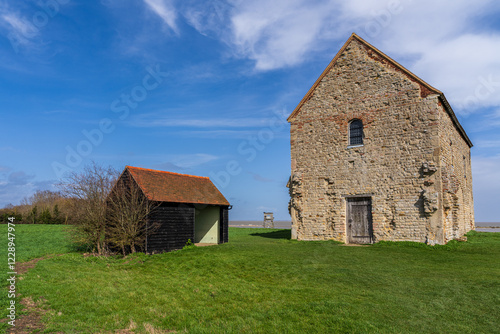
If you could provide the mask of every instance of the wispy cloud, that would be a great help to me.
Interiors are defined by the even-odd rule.
[[[218,119],[190,119],[168,118],[161,118],[151,115],[142,115],[137,117],[131,124],[138,127],[180,127],[203,128],[238,128],[261,127],[269,125],[270,120],[266,118],[257,119],[255,118],[242,118],[232,119],[228,118]]]
[[[161,18],[168,27],[176,33],[179,32],[176,21],[177,19],[177,13],[175,8],[171,0],[143,0],[148,7]]]
[[[270,179],[263,176],[257,173],[252,172],[248,171],[246,172],[251,175],[255,181],[256,181],[267,183],[271,183],[276,181],[271,179]]]
[[[255,69],[260,70],[268,70],[295,65],[304,61],[306,55],[317,48],[323,29],[329,25],[328,21],[334,19],[338,6],[335,2],[292,0],[280,0],[274,1],[259,0],[240,2],[233,12],[231,17],[232,29],[232,37],[231,41],[239,55],[255,60]]]
[[[264,212],[271,212],[275,213],[281,210],[279,210],[279,209],[275,207],[265,206],[259,206],[255,208],[258,210]]]
[[[176,133],[176,135],[189,138],[197,138],[214,139],[218,139],[222,138],[227,139],[246,139],[253,136],[257,134],[257,130],[225,130],[219,129],[221,130],[202,130],[198,131],[194,130],[184,131]]]
[[[0,166],[0,172],[3,172],[0,179],[0,207],[4,206],[10,203],[14,204],[18,204],[23,198],[32,194],[38,190],[55,190],[54,184],[57,182],[54,180],[36,181],[36,176],[22,171],[17,171],[11,172],[11,168]]]
[[[318,48],[322,33],[331,25],[330,21],[339,6],[333,1],[281,0],[269,1],[265,0],[245,1],[232,1],[228,3],[217,0],[205,1],[202,5],[194,5],[190,2],[183,6],[182,12],[188,23],[202,34],[216,37],[228,45],[233,56],[240,58],[247,58],[254,61],[256,70],[263,71],[286,67],[301,63],[307,54]]]
[[[495,28],[484,25],[483,17],[500,12],[500,3],[493,0],[479,0],[472,6],[470,1],[462,0],[437,2],[430,0],[369,1],[365,0],[338,1],[278,0],[232,1],[228,3],[218,0],[212,0],[201,3],[186,1],[180,10],[188,23],[202,34],[217,38],[227,44],[233,56],[253,60],[257,71],[266,71],[298,65],[315,57],[332,57],[339,42],[345,40],[352,31],[356,32],[400,62],[428,82],[444,92],[458,113],[466,114],[483,107],[500,106],[500,42],[500,34]]]
[[[8,177],[8,183],[12,185],[24,185],[28,184],[32,180],[33,180],[35,176],[33,175],[26,174],[26,173],[22,171],[18,171],[16,172],[12,172]]]
[[[479,140],[475,142],[475,146],[479,148],[500,148],[500,140]]]
[[[500,155],[495,156],[481,157],[474,157],[472,163],[472,167],[474,187],[474,203],[476,215],[476,221],[499,221],[499,218],[491,208],[498,206],[498,189],[500,189]]]
[[[474,157],[473,164],[473,171],[474,181],[483,182],[496,189],[500,189],[500,169],[498,168],[500,165],[500,155],[490,157]]]
[[[69,115],[72,114],[76,114],[74,110],[62,109],[58,109],[54,110],[51,110],[43,111],[43,114],[48,115],[61,115],[65,114]]]
[[[11,168],[6,166],[1,166],[0,164],[0,172],[8,172],[12,169]]]
[[[175,155],[168,158],[168,161],[153,165],[155,166],[153,167],[168,170],[180,170],[180,171],[192,169],[193,168],[207,163],[218,159],[218,157],[213,155],[202,153],[194,154]]]
[[[449,1],[439,1],[425,0],[419,1],[403,0],[388,2],[353,0],[343,4],[342,11],[357,33],[361,35],[392,57],[401,62],[417,75],[445,93],[457,113],[468,114],[483,107],[500,105],[500,58],[495,56],[500,53],[500,34],[498,29],[484,24],[486,16],[500,13],[500,3],[493,0],[478,0],[472,7],[470,2],[465,0]],[[444,12],[447,18],[443,19]],[[397,5],[392,7],[391,3]]]
[[[233,8],[231,4],[218,0],[207,0],[200,3],[192,0],[183,1],[181,10],[187,22],[203,35],[208,36],[214,35],[218,37],[222,37],[225,29],[227,32],[227,24],[229,24],[230,12]]]
[[[18,50],[19,46],[27,47],[29,46],[33,46],[33,39],[39,35],[39,30],[35,26],[19,13],[10,9],[6,6],[2,6],[0,9],[0,26],[3,30],[9,40],[16,51]]]
[[[30,194],[33,194],[35,190],[34,186],[32,184],[22,185],[16,185],[10,184],[6,182],[0,181],[0,208],[4,207],[8,204],[19,204],[22,199]]]
[[[28,49],[29,53],[46,51],[49,44],[42,38],[47,25],[58,15],[63,6],[63,1],[56,2],[52,4],[50,2],[46,3],[38,1],[35,6],[34,2],[18,1],[12,1],[8,2],[2,1],[0,4],[0,32],[5,34],[15,52],[17,53],[24,49]]]
[[[20,35],[27,37],[35,37],[39,32],[33,24],[21,17],[17,14],[13,12],[7,12],[5,11],[2,15],[2,17],[10,26],[13,32]]]

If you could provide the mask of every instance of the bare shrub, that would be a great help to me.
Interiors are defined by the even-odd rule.
[[[140,249],[146,240],[148,233],[152,233],[158,228],[157,224],[150,223],[148,219],[150,213],[157,205],[154,201],[149,201],[135,182],[130,182],[129,178],[123,177],[119,179],[108,198],[107,205],[106,240],[112,247],[121,249],[124,256],[129,252],[134,253]]]
[[[59,186],[64,194],[74,201],[70,203],[72,210],[76,228],[74,234],[75,241],[89,246],[100,255],[104,254],[106,249],[105,244],[106,204],[106,199],[115,183],[118,175],[118,171],[111,167],[105,168],[93,162],[89,165],[85,166],[82,172],[72,172]]]

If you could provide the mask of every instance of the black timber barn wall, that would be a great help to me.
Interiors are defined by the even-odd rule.
[[[159,224],[159,228],[149,234],[146,243],[146,253],[152,253],[170,251],[183,248],[188,240],[194,241],[195,237],[195,206],[190,204],[168,203],[162,203],[153,210],[149,217],[149,222]],[[219,230],[219,243],[228,243],[228,207],[223,206],[221,207]]]
[[[220,228],[219,235],[219,243],[227,243],[228,241],[228,207],[221,207],[220,214],[221,216],[219,222],[220,222],[219,227]]]
[[[147,239],[146,250],[148,253],[169,251],[183,248],[189,239],[194,240],[194,229],[195,209],[191,206],[179,204],[162,203],[153,210],[149,217],[150,224],[159,224],[159,228],[154,232],[149,234]]]

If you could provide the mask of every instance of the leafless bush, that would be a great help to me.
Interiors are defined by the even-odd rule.
[[[153,202],[148,200],[136,183],[132,182],[126,178],[122,178],[116,184],[107,200],[107,208],[106,241],[113,247],[121,249],[124,257],[128,251],[135,253],[144,243],[148,233],[152,233],[158,228],[157,224],[150,223],[148,220],[150,212],[158,205]]]
[[[106,249],[104,236],[106,220],[106,199],[117,179],[118,173],[114,168],[110,167],[105,168],[93,162],[89,165],[85,166],[83,171],[79,173],[73,172],[59,185],[64,195],[74,200],[71,204],[76,227],[74,236],[77,242],[88,245],[100,255],[104,254]]]

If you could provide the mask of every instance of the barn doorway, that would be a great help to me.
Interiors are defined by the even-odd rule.
[[[202,209],[196,209],[195,216],[195,238],[194,243],[219,244],[219,235],[220,213],[220,206],[208,206]]]
[[[371,202],[371,198],[366,197],[347,198],[347,242],[353,244],[368,244],[373,242],[373,234]]]

